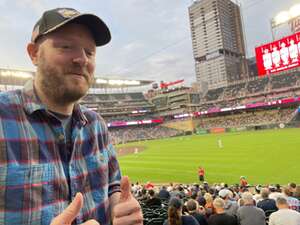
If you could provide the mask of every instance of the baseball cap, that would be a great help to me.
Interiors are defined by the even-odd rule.
[[[43,35],[47,34],[69,23],[76,23],[84,25],[90,30],[95,40],[96,46],[101,46],[107,44],[111,39],[111,35],[109,29],[105,23],[97,16],[93,14],[85,14],[78,11],[72,8],[56,8],[44,12],[42,16],[35,25],[33,29],[31,40],[32,42],[36,42],[37,39]]]
[[[221,189],[218,193],[218,195],[222,198],[224,198],[230,194],[230,190],[226,189]]]

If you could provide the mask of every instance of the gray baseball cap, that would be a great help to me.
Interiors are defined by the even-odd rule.
[[[90,30],[95,40],[96,46],[102,46],[108,43],[111,39],[111,35],[109,29],[105,23],[97,16],[93,14],[85,14],[71,8],[58,8],[46,11],[45,11],[42,16],[35,25],[33,29],[31,41],[35,43],[38,38],[55,30],[69,23],[76,23],[84,25]]]

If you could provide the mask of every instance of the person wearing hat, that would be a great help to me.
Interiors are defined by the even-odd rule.
[[[0,224],[61,225],[59,224],[110,225],[143,224],[143,219],[140,206],[131,194],[131,187],[128,177],[121,177],[119,166],[114,149],[108,137],[107,127],[102,118],[96,113],[80,105],[78,101],[86,95],[94,80],[96,47],[106,45],[111,39],[110,31],[104,22],[94,14],[83,14],[74,9],[68,8],[56,8],[45,12],[35,25],[32,34],[31,41],[26,48],[32,62],[36,67],[36,73],[33,80],[26,83],[23,89],[0,94],[0,146],[1,150],[0,161],[0,194],[1,198],[0,211]]]
[[[232,195],[233,197],[233,194],[229,189],[225,188],[223,189],[221,189],[218,193],[219,197],[223,199],[224,201],[224,209],[225,213],[229,214],[230,215],[236,216],[237,215],[237,211],[239,207],[238,206],[237,202],[233,200]]]
[[[192,216],[188,215],[182,215],[183,201],[180,199],[176,197],[174,197],[170,199],[168,207],[168,219],[162,224],[165,225],[179,225],[177,224],[186,225],[199,225],[199,224],[196,219]]]
[[[248,183],[245,176],[240,176],[240,187],[243,188],[247,187]]]

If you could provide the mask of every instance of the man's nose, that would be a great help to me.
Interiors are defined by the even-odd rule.
[[[73,62],[79,64],[81,66],[86,66],[88,62],[88,60],[89,60],[87,55],[84,49],[79,49],[81,50],[78,50],[76,55],[73,59]]]

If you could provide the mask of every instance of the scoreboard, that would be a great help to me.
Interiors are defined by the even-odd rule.
[[[300,32],[299,32],[292,35],[288,36],[276,41],[260,46],[255,48],[257,65],[258,71],[258,76],[262,76],[282,71],[291,69],[300,66]]]

